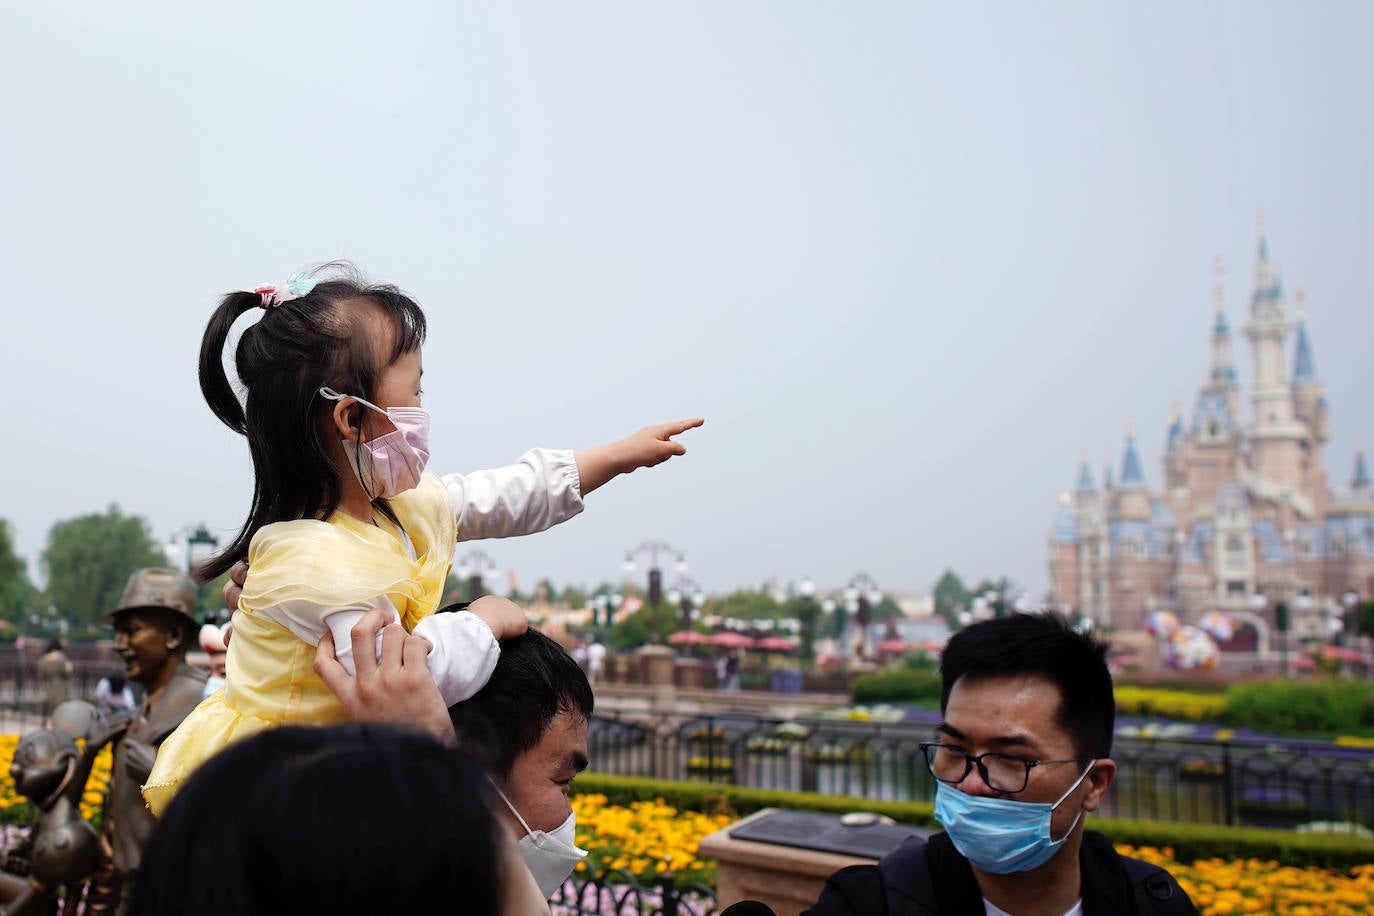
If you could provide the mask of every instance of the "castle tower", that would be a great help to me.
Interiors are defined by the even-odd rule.
[[[1176,402],[1171,406],[1168,430],[1166,434],[1164,463],[1166,492],[1172,493],[1179,488],[1186,487],[1187,438],[1179,407]]]
[[[1137,521],[1147,521],[1150,515],[1150,498],[1136,444],[1133,423],[1128,428],[1122,463],[1122,468],[1119,486],[1113,495],[1113,518]]]
[[[1211,368],[1206,382],[1199,388],[1186,452],[1177,475],[1182,479],[1179,483],[1170,482],[1175,510],[1182,519],[1187,515],[1186,507],[1214,504],[1222,486],[1234,479],[1242,432],[1237,375],[1233,358],[1231,328],[1226,315],[1221,263],[1217,261],[1214,266],[1213,302],[1214,306],[1211,340]]]
[[[1307,431],[1299,458],[1302,490],[1311,500],[1314,519],[1325,515],[1328,503],[1328,483],[1323,454],[1323,446],[1330,436],[1330,415],[1324,389],[1319,379],[1312,347],[1308,332],[1303,292],[1296,293],[1297,304],[1294,370],[1292,385],[1295,414]]]
[[[1300,290],[1297,294],[1296,335],[1294,370],[1292,383],[1295,412],[1298,418],[1308,425],[1310,437],[1317,443],[1325,443],[1329,437],[1330,427],[1324,389],[1318,377],[1315,361],[1307,327],[1304,294]]]
[[[1359,494],[1367,492],[1371,489],[1371,478],[1367,466],[1363,448],[1356,449],[1354,472],[1352,476],[1351,489],[1354,493]]]
[[[1082,458],[1075,491],[1075,501],[1079,508],[1085,508],[1097,503],[1097,492],[1086,449]]]
[[[1214,262],[1214,317],[1212,341],[1212,361],[1209,388],[1224,395],[1228,412],[1234,422],[1240,419],[1239,388],[1234,362],[1230,327],[1225,311],[1224,289],[1222,279],[1224,274],[1220,259]]]
[[[1281,488],[1296,489],[1302,485],[1301,442],[1306,436],[1304,425],[1295,418],[1293,395],[1285,365],[1284,346],[1290,328],[1282,285],[1274,265],[1270,262],[1267,243],[1261,217],[1256,283],[1251,306],[1250,323],[1245,329],[1253,349],[1253,419],[1248,433],[1251,449],[1251,468],[1261,480]]]

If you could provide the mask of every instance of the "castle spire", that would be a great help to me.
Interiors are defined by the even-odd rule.
[[[1358,492],[1370,489],[1371,479],[1366,463],[1363,447],[1357,447],[1356,451],[1354,472],[1351,485],[1352,489]]]
[[[1251,392],[1255,432],[1261,439],[1290,442],[1297,433],[1293,424],[1295,409],[1291,382],[1285,367],[1287,335],[1290,329],[1287,319],[1287,307],[1276,271],[1270,262],[1261,214],[1259,252],[1256,270],[1256,284],[1252,299],[1249,323],[1245,330],[1252,344],[1253,387]],[[1260,468],[1269,462],[1252,453]],[[1275,445],[1279,452],[1287,451],[1289,445]],[[1287,459],[1275,459],[1275,470],[1279,463],[1287,464]]]
[[[1179,403],[1175,401],[1171,407],[1170,411],[1168,431],[1166,435],[1166,452],[1171,454],[1175,451],[1185,435]]]
[[[1091,493],[1095,491],[1095,484],[1089,462],[1087,451],[1085,448],[1082,455],[1076,490],[1077,493],[1082,494]]]
[[[1215,318],[1213,326],[1212,345],[1212,365],[1211,376],[1214,381],[1221,381],[1234,385],[1236,378],[1233,358],[1229,324],[1225,315],[1224,292],[1222,280],[1224,272],[1220,258],[1216,258],[1213,265]]]
[[[1303,291],[1297,291],[1296,296],[1297,305],[1296,322],[1296,341],[1295,364],[1293,379],[1295,383],[1317,381],[1316,368],[1306,324],[1306,315],[1304,305],[1305,298]]]
[[[1123,459],[1120,485],[1122,489],[1146,487],[1141,463],[1136,445],[1133,423],[1129,423],[1127,429],[1126,443]]]

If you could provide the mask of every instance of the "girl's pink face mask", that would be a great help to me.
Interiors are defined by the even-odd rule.
[[[350,397],[365,406],[386,416],[396,428],[392,431],[360,443],[345,439],[341,440],[347,458],[365,492],[372,498],[390,498],[417,486],[429,456],[430,413],[419,407],[394,407],[383,409],[360,397],[341,394],[325,386],[319,393],[329,400],[340,401]]]

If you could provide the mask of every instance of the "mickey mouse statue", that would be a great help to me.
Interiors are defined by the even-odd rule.
[[[81,883],[95,871],[99,860],[99,839],[93,827],[81,817],[79,804],[99,750],[126,727],[127,719],[101,720],[93,707],[77,699],[62,704],[53,712],[53,728],[29,733],[18,744],[10,770],[16,791],[27,798],[40,812],[28,834],[5,852],[0,867],[0,916],[33,916],[50,913],[61,889]],[[79,737],[84,743],[84,749],[76,744]]]

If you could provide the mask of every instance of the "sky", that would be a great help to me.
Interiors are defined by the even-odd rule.
[[[246,518],[252,485],[247,445],[209,413],[195,380],[199,341],[217,298],[338,257],[413,294],[429,316],[424,403],[433,416],[431,468],[460,472],[509,463],[532,445],[579,448],[614,440],[650,423],[701,415],[707,424],[681,438],[689,453],[591,493],[585,514],[542,535],[474,544],[526,585],[545,576],[558,586],[619,580],[626,550],[659,539],[684,552],[693,579],[710,593],[810,578],[827,590],[864,571],[883,590],[927,591],[947,567],[970,579],[1007,576],[1039,595],[1048,585],[1046,541],[1059,492],[1072,486],[1081,454],[1119,469],[1126,425],[1135,423],[1148,483],[1158,488],[1169,408],[1191,405],[1208,372],[1214,260],[1220,258],[1231,325],[1244,326],[1254,277],[1258,211],[1287,291],[1304,290],[1313,349],[1333,413],[1326,462],[1334,482],[1348,482],[1356,444],[1374,444],[1370,243],[1374,238],[1372,5],[1363,2],[945,3],[701,2],[697,3],[243,2],[0,5],[0,268],[5,278],[0,370],[10,402],[1,509],[35,578],[52,524],[117,505],[146,518],[159,541],[201,522],[227,541]],[[1249,343],[1239,337],[1236,362],[1248,386]]]

